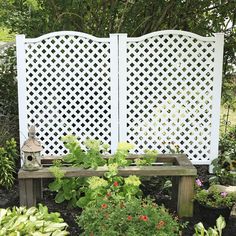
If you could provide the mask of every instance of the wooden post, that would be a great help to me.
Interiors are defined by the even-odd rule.
[[[35,179],[33,180],[34,194],[36,198],[36,200],[41,200],[43,197],[42,184],[42,180],[41,178],[39,179]]]
[[[177,207],[176,203],[178,202],[178,194],[179,190],[178,192],[179,182],[179,177],[177,176],[173,176],[172,179],[172,193],[171,200],[175,207],[175,209],[173,210],[177,211]]]
[[[184,177],[179,177],[178,191],[178,195],[177,210],[179,217],[192,217],[193,213],[193,206],[194,188],[194,177],[190,176],[182,176]]]
[[[36,205],[36,196],[34,188],[34,183],[33,179],[19,179],[20,198],[20,206],[22,206],[31,207]]]

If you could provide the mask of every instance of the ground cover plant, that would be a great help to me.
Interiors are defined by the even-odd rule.
[[[13,236],[18,236],[18,235],[22,236],[26,235],[33,236],[62,236],[67,235],[70,233],[66,230],[68,226],[64,221],[57,212],[49,213],[47,207],[39,204],[38,208],[32,207],[28,209],[25,207],[16,207],[4,209],[0,209],[0,235],[2,236],[6,235]]]

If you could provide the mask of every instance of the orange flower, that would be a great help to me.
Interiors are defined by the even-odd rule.
[[[166,223],[162,220],[156,225],[157,230],[158,229],[160,229],[164,227]]]
[[[113,184],[114,187],[118,187],[119,185],[119,184],[116,180]]]
[[[141,220],[146,221],[144,222],[148,221],[148,216],[144,215],[142,215],[138,218]]]
[[[131,221],[132,220],[132,216],[129,215],[127,218],[128,221]]]
[[[101,205],[101,208],[104,209],[108,207],[108,205],[104,203],[104,204]]]

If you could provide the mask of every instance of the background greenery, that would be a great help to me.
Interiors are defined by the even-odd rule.
[[[0,0],[0,40],[7,41],[11,41],[15,34],[24,34],[28,37],[36,37],[49,32],[65,30],[71,30],[83,32],[100,37],[108,37],[110,33],[128,33],[129,36],[138,36],[155,31],[170,29],[183,30],[193,32],[203,36],[210,36],[217,32],[223,32],[225,36],[223,75],[223,84],[222,103],[227,105],[233,111],[236,106],[236,77],[235,73],[236,63],[236,1],[234,0],[171,0]],[[8,73],[0,73],[0,103],[4,105],[4,109],[8,116],[7,120],[15,122],[15,117],[17,113],[17,98],[15,76],[15,67],[8,68]],[[230,118],[235,122],[235,115],[230,114]],[[1,136],[1,127],[5,127],[4,122],[1,122],[0,133]],[[13,130],[18,130],[15,126]],[[227,110],[222,109],[227,113]],[[15,136],[18,132],[14,133]]]

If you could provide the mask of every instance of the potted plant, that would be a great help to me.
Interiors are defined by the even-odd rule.
[[[202,182],[198,179],[196,181],[196,191],[195,196],[194,198],[198,205],[201,213],[202,219],[205,222],[210,226],[213,226],[216,220],[220,215],[224,217],[226,221],[228,220],[232,206],[235,204],[236,200],[236,194],[234,193],[220,192],[217,188],[213,186],[207,190],[203,188],[203,186]]]

